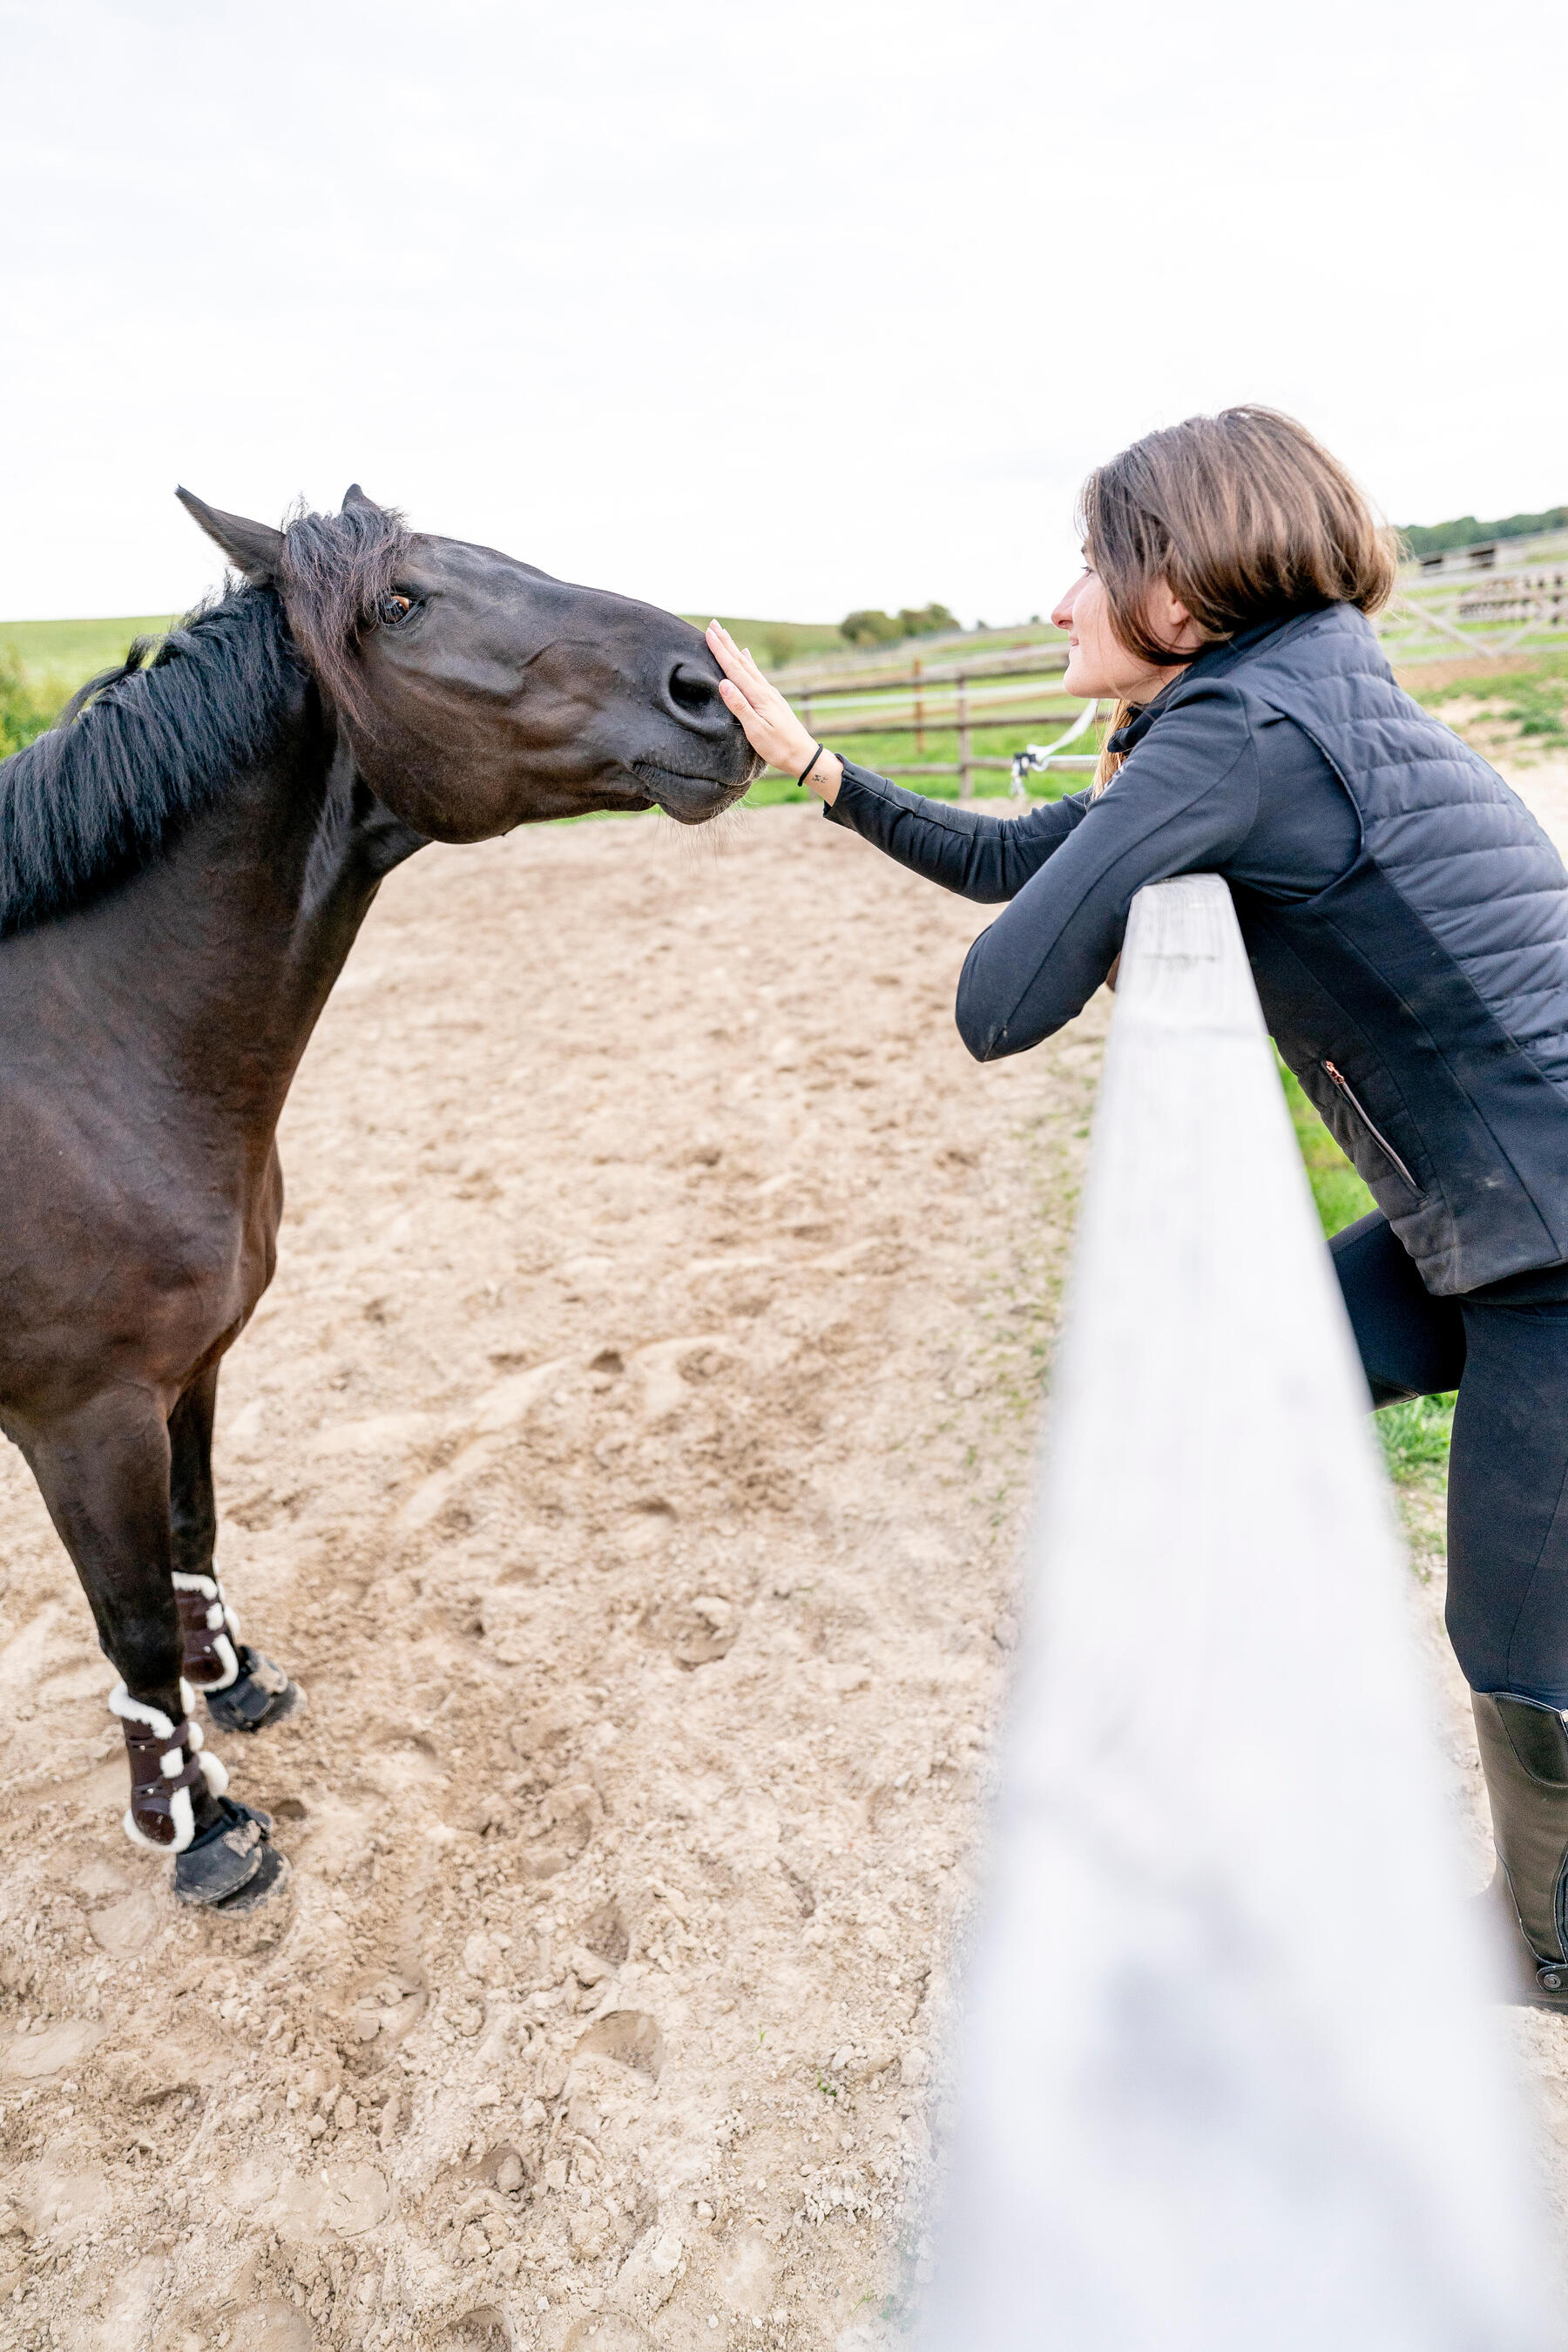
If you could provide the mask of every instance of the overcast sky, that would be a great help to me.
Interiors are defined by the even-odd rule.
[[[560,573],[685,608],[836,620],[850,606],[942,601],[995,622],[1047,608],[1073,559],[1073,494],[1089,465],[1150,426],[1245,398],[1296,412],[1352,466],[1394,520],[1568,501],[1563,119],[1568,14],[1558,0],[1483,9],[1472,0],[1200,0],[1194,5],[1018,0],[2,0],[0,438],[9,473],[0,547],[0,616],[154,612],[192,602],[216,571],[172,487],[276,521],[295,499],[334,506],[351,478],[426,529],[488,541]]]

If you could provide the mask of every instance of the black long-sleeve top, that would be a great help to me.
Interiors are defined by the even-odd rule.
[[[1006,820],[934,802],[847,762],[829,820],[851,828],[912,870],[976,902],[1007,902],[1005,912],[973,942],[963,966],[956,1001],[956,1025],[977,1059],[997,1059],[1036,1045],[1076,1015],[1104,980],[1121,948],[1131,898],[1143,885],[1190,871],[1209,870],[1267,898],[1298,902],[1329,887],[1356,860],[1361,838],[1357,812],[1326,760],[1300,728],[1226,680],[1225,672],[1262,630],[1204,657],[1184,674],[1183,699],[1166,710],[1156,698],[1111,741],[1127,755],[1120,772],[1098,800],[1083,792]],[[1198,691],[1199,672],[1213,672]]]

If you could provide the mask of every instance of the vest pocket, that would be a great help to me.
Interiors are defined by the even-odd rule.
[[[1414,1192],[1419,1192],[1420,1188],[1405,1162],[1386,1137],[1372,1119],[1353,1090],[1332,1061],[1325,1059],[1319,1065],[1373,1140]]]

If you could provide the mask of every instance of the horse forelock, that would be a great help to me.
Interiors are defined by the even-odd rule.
[[[352,722],[367,725],[373,713],[357,656],[362,639],[377,622],[384,598],[392,590],[408,549],[408,530],[399,512],[364,501],[348,505],[337,515],[300,512],[285,526],[278,581],[291,635],[321,688]]]

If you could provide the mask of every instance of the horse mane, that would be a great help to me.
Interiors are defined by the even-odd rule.
[[[89,681],[68,703],[55,727],[0,764],[0,938],[58,918],[149,866],[242,774],[268,759],[309,675],[350,718],[363,715],[363,688],[353,657],[407,543],[401,517],[366,502],[335,516],[300,514],[284,530],[277,585],[239,585],[193,613],[163,640],[137,639],[121,666]]]

